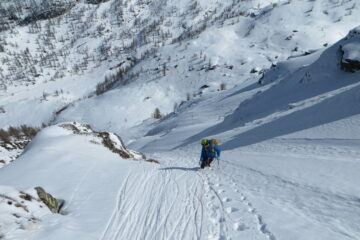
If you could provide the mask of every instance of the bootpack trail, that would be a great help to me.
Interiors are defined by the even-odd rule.
[[[217,160],[213,162],[211,168],[200,169],[197,165],[199,154],[195,148],[186,148],[172,152],[161,152],[152,154],[163,163],[153,167],[130,171],[124,182],[119,189],[112,214],[107,223],[99,239],[210,239],[218,240],[233,239],[284,239],[292,230],[300,225],[307,226],[301,230],[315,238],[324,239],[332,234],[336,237],[341,236],[345,239],[356,239],[358,232],[358,228],[355,223],[347,221],[349,214],[355,219],[360,212],[359,203],[354,196],[337,194],[302,182],[288,179],[280,174],[271,174],[250,166],[244,160],[254,157],[250,154],[238,154],[239,159],[234,158],[237,154],[224,152],[223,159],[218,166]],[[256,158],[262,158],[261,153],[256,153]],[[292,233],[297,240],[299,235]],[[318,235],[309,233],[318,231]]]
[[[193,144],[175,149],[171,144],[156,145],[169,148],[145,152],[149,158],[158,160],[160,164],[149,163],[142,160],[121,159],[102,145],[92,143],[97,139],[90,135],[76,135],[61,127],[52,127],[39,134],[20,159],[2,170],[0,176],[0,182],[5,185],[16,182],[16,189],[30,189],[33,185],[42,186],[57,197],[66,200],[63,215],[47,214],[40,223],[31,225],[32,231],[17,230],[7,234],[5,239],[47,239],[51,232],[51,239],[89,239],[106,240],[139,239],[167,240],[188,239],[235,240],[240,239],[275,240],[286,239],[303,240],[317,240],[360,239],[360,200],[358,187],[360,167],[358,163],[359,149],[356,144],[348,144],[344,147],[344,141],[312,141],[297,138],[277,139],[231,150],[222,150],[220,164],[215,160],[210,168],[200,169],[199,163],[201,143]],[[25,174],[39,171],[44,174]],[[71,149],[64,152],[58,149]],[[42,169],[48,169],[45,175]]]
[[[176,155],[177,157],[166,156],[162,154],[161,158],[167,158],[165,166],[155,167],[151,170],[136,171],[130,172],[119,189],[112,214],[108,221],[100,238],[101,240],[110,239],[230,239],[250,238],[255,239],[277,239],[267,227],[262,217],[253,206],[251,202],[245,195],[234,178],[224,175],[217,162],[213,163],[211,168],[201,169],[195,165],[198,163],[187,156]]]

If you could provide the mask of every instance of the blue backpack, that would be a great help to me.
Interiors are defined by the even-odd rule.
[[[205,150],[208,157],[213,158],[217,157],[216,156],[215,146],[217,145],[217,140],[215,139],[213,139],[208,141],[208,144],[204,145]]]

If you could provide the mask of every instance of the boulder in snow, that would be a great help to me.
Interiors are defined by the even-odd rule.
[[[344,71],[351,72],[355,72],[360,70],[360,41],[356,42],[354,42],[346,44],[340,47],[343,54],[341,64],[341,66]]]
[[[344,71],[351,72],[355,72],[360,70],[360,26],[351,31],[348,35],[345,40],[345,44],[341,45],[340,49],[342,53],[341,67]]]
[[[52,213],[60,213],[62,207],[65,201],[54,198],[51,194],[50,194],[45,191],[42,187],[36,187],[35,190],[36,190],[38,195],[41,200],[49,209]]]

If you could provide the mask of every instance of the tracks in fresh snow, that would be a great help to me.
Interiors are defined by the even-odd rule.
[[[186,151],[163,152],[153,158],[160,160],[165,165],[134,169],[127,177],[118,193],[114,210],[101,236],[100,240],[131,239],[195,239],[226,240],[247,239],[270,240],[282,239],[289,234],[294,234],[296,239],[303,237],[295,234],[299,226],[309,226],[308,234],[321,233],[324,239],[328,236],[340,236],[346,239],[357,239],[358,235],[359,198],[355,195],[348,195],[330,191],[315,184],[308,184],[270,170],[266,171],[262,168],[244,161],[223,160],[218,170],[216,162],[212,169],[198,170],[196,161],[192,161],[199,152],[191,152],[191,148]]]
[[[246,188],[246,192],[250,193],[251,191],[255,192],[258,199],[262,198],[268,202],[272,202],[273,206],[293,211],[312,219],[312,221],[330,229],[335,233],[339,234],[349,239],[356,239],[359,226],[352,221],[349,222],[347,219],[359,219],[359,198],[347,195],[342,195],[321,189],[322,188],[302,184],[281,178],[280,176],[268,174],[255,169],[238,164],[234,164],[227,162],[228,166],[241,172],[247,177],[243,181],[249,181],[255,186],[255,190],[250,187],[242,186],[242,189]],[[256,217],[260,231],[264,234],[271,240],[276,240],[275,236],[267,226],[261,214],[257,213],[257,211],[248,200],[246,196],[242,196],[243,202],[249,206],[249,211]],[[235,182],[235,178],[222,170],[223,177]]]
[[[99,240],[132,239],[199,239],[221,240],[230,239],[264,239],[276,240],[275,236],[268,228],[263,218],[256,210],[244,194],[240,192],[235,179],[220,175],[217,169],[199,170],[195,168],[175,167],[162,168],[146,168],[130,172],[119,189],[113,212]],[[177,162],[187,165],[192,165],[185,157],[177,156]]]
[[[215,235],[209,238],[211,239],[265,239],[276,240],[275,235],[270,231],[261,214],[254,208],[253,204],[240,189],[236,180],[236,178],[226,175],[221,174],[215,170],[214,172],[205,173],[206,178],[208,179],[210,199],[216,200],[210,203],[213,210],[210,216],[211,218],[218,208],[217,215],[218,219],[213,222],[219,222],[219,228],[218,235]]]
[[[154,171],[134,172],[130,173],[120,189],[116,201],[116,205],[105,229],[100,239],[108,240],[117,239],[200,239],[202,234],[202,228],[204,209],[202,195],[203,197],[203,183],[195,173],[188,177],[189,173],[185,172],[181,172],[178,174],[173,174],[171,170],[156,170]]]

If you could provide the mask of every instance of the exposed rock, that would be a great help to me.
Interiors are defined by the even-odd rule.
[[[346,40],[350,40],[352,39],[360,36],[360,26],[359,26],[355,28],[350,31],[346,38]]]
[[[59,126],[69,130],[71,130],[74,134],[83,135],[87,135],[96,137],[90,141],[95,144],[100,144],[107,148],[111,151],[117,154],[121,157],[125,159],[146,160],[146,155],[130,150],[126,148],[124,143],[121,138],[121,137],[113,133],[107,132],[97,132],[93,130],[90,126],[86,124],[82,124],[74,122],[75,123],[66,123]]]
[[[217,67],[217,65],[213,65],[209,66],[208,70],[215,70]]]
[[[39,197],[44,204],[49,208],[51,212],[56,213],[60,213],[61,209],[64,204],[64,202],[63,200],[59,200],[55,198],[50,194],[45,191],[42,187],[35,187],[35,191],[36,190]]]
[[[149,159],[145,160],[145,161],[153,163],[159,164],[159,161],[154,159]]]
[[[346,60],[342,60],[341,65],[341,66],[344,71],[351,72],[355,72],[360,70],[360,61],[355,61],[348,59],[344,59]]]
[[[98,4],[103,3],[109,1],[107,0],[86,0],[86,3],[91,4]]]
[[[201,86],[200,89],[204,89],[209,88],[209,86],[205,84],[206,85]]]
[[[342,46],[340,46],[340,49],[342,53],[341,67],[344,71],[351,72],[355,72],[360,70],[360,41],[358,42],[354,42],[348,43]]]

